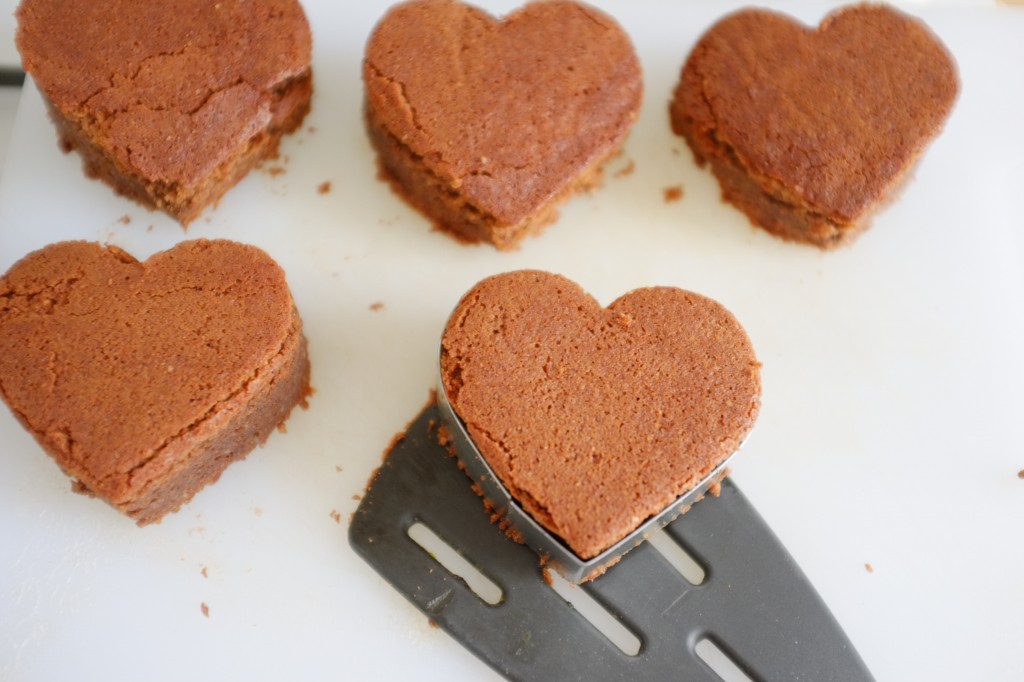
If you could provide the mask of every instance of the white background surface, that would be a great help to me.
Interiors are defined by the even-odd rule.
[[[1018,202],[1024,179],[1024,44],[1024,9],[980,5],[910,5],[945,41],[960,63],[963,93],[944,134],[935,142],[902,195],[851,248],[828,254],[771,239],[718,199],[718,187],[668,128],[666,105],[683,60],[700,33],[736,3],[595,2],[617,17],[636,42],[645,70],[645,110],[620,159],[611,164],[605,189],[566,205],[561,220],[514,254],[460,245],[433,230],[380,183],[361,121],[360,62],[364,41],[386,4],[305,2],[315,37],[316,96],[304,130],[283,144],[285,174],[254,173],[188,230],[113,195],[106,186],[83,178],[78,157],[61,155],[37,94],[26,89],[0,184],[0,272],[33,248],[68,238],[107,241],[142,258],[187,238],[224,237],[260,245],[284,266],[306,325],[317,392],[307,410],[177,514],[142,530],[101,503],[71,493],[68,480],[4,409],[0,421],[0,680],[364,679],[480,680],[494,676],[380,580],[346,545],[347,519],[390,438],[424,405],[434,378],[438,337],[458,296],[487,274],[524,267],[544,268],[573,278],[605,303],[634,287],[676,284],[723,301],[747,327],[764,365],[764,406],[758,425],[734,468],[734,478],[806,571],[879,680],[1024,680],[1024,479],[1024,454],[1018,442],[1024,374],[1024,224]],[[818,22],[830,3],[785,4],[804,21]],[[682,184],[685,197],[666,204],[663,189]],[[483,6],[504,13],[515,3],[495,0]],[[614,177],[632,160],[633,174]]]

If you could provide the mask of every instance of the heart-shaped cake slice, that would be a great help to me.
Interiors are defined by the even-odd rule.
[[[699,164],[709,163],[722,188],[723,197],[748,215],[753,223],[780,237],[828,248],[848,241],[864,229],[873,210],[891,198],[930,141],[941,131],[956,99],[959,85],[955,62],[936,36],[921,22],[885,5],[859,5],[841,9],[827,17],[815,31],[782,14],[756,9],[742,10],[719,21],[700,39],[687,60],[670,107],[673,130],[686,138]]]
[[[487,241],[502,249],[513,248],[525,235],[536,232],[556,218],[555,207],[565,198],[599,183],[602,164],[618,152],[638,115],[643,91],[640,64],[627,35],[611,17],[581,3],[561,0],[528,4],[499,21],[477,8],[452,0],[416,0],[392,8],[383,18],[368,41],[363,69],[368,130],[383,173],[396,190],[442,229],[467,242]]]
[[[449,401],[485,460],[520,506],[585,560],[597,556],[700,482],[737,449],[753,425],[760,406],[760,367],[745,331],[725,307],[696,293],[668,287],[639,289],[623,296],[606,308],[565,277],[537,271],[520,271],[487,278],[466,294],[450,318],[442,339],[441,380]]]
[[[118,248],[83,242],[61,242],[27,255],[0,278],[0,393],[16,417],[76,483],[76,489],[99,496],[143,525],[178,509],[202,487],[217,480],[224,468],[263,442],[309,394],[309,364],[301,322],[280,267],[258,248],[227,241],[192,241],[139,262]]]
[[[150,0],[142,3],[134,0],[23,0],[18,10],[17,44],[26,70],[32,76],[47,101],[64,150],[78,149],[88,175],[107,181],[117,191],[148,206],[165,211],[186,225],[262,160],[275,156],[281,136],[297,128],[309,109],[311,90],[311,33],[298,0]]]

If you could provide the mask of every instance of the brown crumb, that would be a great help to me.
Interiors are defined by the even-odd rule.
[[[1018,472],[1018,478],[1023,479],[1024,479],[1024,469],[1023,469]]]
[[[151,232],[153,231],[155,226],[152,224],[148,225],[146,232]]]
[[[545,583],[549,586],[553,586],[553,580],[550,569],[545,567],[541,569],[541,576]]]
[[[506,516],[502,516],[498,521],[498,526],[505,534],[509,539],[518,544],[522,545],[526,545],[526,538],[519,530],[511,525],[511,523]],[[492,522],[494,522],[494,518],[492,515]]]
[[[355,501],[361,501],[363,498],[363,496],[359,494],[353,494],[352,499]]]
[[[201,569],[200,573],[204,578],[208,578],[208,569],[204,564]]]
[[[340,524],[341,518],[341,517],[340,513],[336,510],[332,510],[330,514],[330,516],[336,523]]]
[[[314,126],[310,126],[306,129],[310,134],[314,134],[317,132],[317,128]]]
[[[590,573],[580,580],[579,580],[577,584],[583,584],[592,581],[601,576],[611,568],[621,561],[624,557],[624,555],[620,555],[601,566],[597,567]]]
[[[386,305],[382,302],[379,301],[372,303],[369,307],[370,310],[376,312],[383,310]]]
[[[869,563],[865,563],[864,566],[867,572],[869,573],[873,573],[875,571],[874,570],[873,566]]]
[[[263,512],[263,510],[259,507],[253,507],[253,512],[257,517],[262,516]]]
[[[440,424],[437,429],[437,441],[448,453],[451,457],[456,457],[454,442],[452,435],[446,424]]]
[[[676,202],[683,198],[684,192],[682,185],[675,185],[677,186],[668,187],[663,190],[664,194],[664,199],[666,203],[671,203]]]
[[[320,194],[326,194],[330,192],[331,188],[331,181],[326,181],[317,186],[317,192]]]
[[[75,493],[84,495],[88,497],[95,497],[95,493],[79,480],[76,479],[72,481],[71,490]]]
[[[118,222],[122,224],[127,225],[131,223],[131,219],[130,215],[126,214],[120,218]]]
[[[341,466],[335,465],[335,468],[336,472],[343,472],[343,468]]]
[[[276,177],[285,173],[287,171],[281,166],[270,166],[267,171],[271,177]]]
[[[440,627],[436,620],[433,618],[428,618],[428,625],[432,628],[438,629]]]
[[[384,459],[402,442],[406,439],[410,425],[407,425],[406,429],[394,435],[391,441],[385,450]],[[375,470],[372,474],[365,489],[369,489],[369,487],[372,483],[378,472]]]
[[[200,609],[203,615],[207,618],[209,618],[209,609],[208,605],[204,602],[202,602],[200,606]]]
[[[631,158],[626,165],[622,168],[618,170],[614,173],[614,177],[625,177],[631,175],[635,170],[635,163]]]

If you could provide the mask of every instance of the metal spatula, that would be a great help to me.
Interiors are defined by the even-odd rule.
[[[709,640],[753,680],[864,681],[873,679],[833,616],[769,528],[730,480],[724,479],[720,496],[707,498],[664,528],[667,534],[703,565],[706,575],[700,586],[689,583],[651,544],[640,544],[602,576],[580,587],[640,638],[640,652],[631,656],[622,651],[556,593],[545,580],[537,553],[509,539],[490,519],[456,459],[438,442],[436,430],[443,420],[436,406],[427,407],[384,460],[355,514],[348,534],[351,545],[369,564],[439,626],[500,673],[513,680],[722,680],[697,651],[699,643]],[[463,580],[444,569],[408,533],[415,524],[424,524],[501,588],[502,598],[493,606],[482,600]]]

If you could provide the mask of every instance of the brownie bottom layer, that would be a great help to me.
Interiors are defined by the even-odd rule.
[[[200,422],[190,425],[151,459],[129,475],[129,499],[112,502],[113,506],[136,520],[140,526],[159,521],[165,515],[176,511],[205,486],[214,483],[229,464],[242,459],[257,446],[263,444],[274,430],[283,424],[296,404],[304,407],[310,393],[310,368],[305,337],[296,311],[292,328],[277,355],[266,365],[258,369],[245,385],[212,408]]]
[[[377,152],[381,178],[389,183],[395,192],[426,217],[439,229],[461,241],[469,243],[487,242],[502,250],[514,250],[525,237],[539,233],[558,218],[558,206],[575,194],[586,192],[599,187],[603,181],[603,166],[621,152],[621,142],[613,147],[610,152],[596,159],[561,191],[524,220],[514,224],[504,223],[489,213],[472,204],[451,186],[450,182],[436,175],[425,166],[422,159],[388,132],[367,108],[365,115],[370,141]]]
[[[854,222],[843,222],[805,205],[801,205],[770,191],[741,164],[732,148],[716,139],[713,131],[695,132],[692,120],[673,111],[673,130],[684,137],[701,167],[709,164],[721,187],[723,199],[735,206],[747,216],[753,224],[785,240],[811,244],[823,249],[831,249],[851,241],[867,227],[867,218]]]
[[[147,179],[120,164],[79,126],[65,117],[47,101],[51,118],[57,127],[61,147],[66,153],[76,149],[82,157],[84,170],[89,177],[106,182],[119,194],[150,208],[166,212],[186,226],[238,182],[261,161],[276,157],[279,144],[282,137],[298,128],[309,111],[312,92],[312,72],[308,71],[281,84],[274,92],[269,125],[239,147],[234,153],[196,187],[184,187],[179,184]]]

